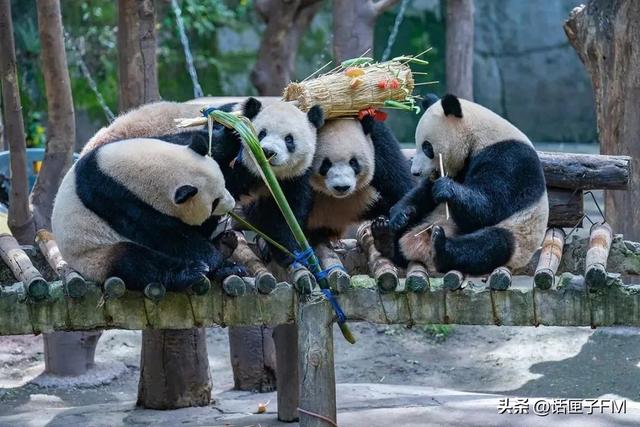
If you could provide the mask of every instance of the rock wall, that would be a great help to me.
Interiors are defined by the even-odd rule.
[[[475,41],[474,86],[475,100],[502,115],[519,127],[534,141],[596,141],[596,126],[592,88],[584,67],[567,41],[562,26],[571,9],[579,4],[581,0],[550,0],[540,1],[518,0],[475,0]]]

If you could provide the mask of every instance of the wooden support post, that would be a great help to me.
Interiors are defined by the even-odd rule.
[[[511,285],[512,281],[512,277],[511,272],[507,267],[497,267],[491,274],[488,281],[489,283],[490,289],[495,290],[503,291],[508,289]]]
[[[409,263],[407,270],[406,277],[405,285],[406,289],[412,292],[423,292],[429,288],[429,275],[426,267],[422,263],[413,261]]]
[[[443,287],[448,290],[454,291],[455,290],[461,289],[464,282],[464,275],[460,272],[456,270],[452,270],[448,272],[443,276]]]
[[[149,283],[144,289],[143,293],[144,293],[145,297],[154,302],[158,302],[166,296],[166,290],[165,286],[159,283]]]
[[[603,223],[601,224],[594,224],[591,228],[588,248],[586,258],[585,283],[590,288],[603,288],[606,284],[607,273],[606,271],[607,261],[612,241],[612,230],[609,224]]]
[[[346,271],[339,257],[331,247],[328,244],[323,243],[316,245],[315,252],[321,263],[322,268],[326,270],[332,268],[327,277],[331,290],[338,293],[346,291],[350,285],[350,276]]]
[[[563,251],[565,236],[564,230],[558,228],[549,228],[545,235],[540,255],[534,276],[534,282],[537,288],[542,289],[549,289],[554,283],[555,276],[559,266]]]
[[[87,286],[86,282],[82,276],[70,267],[66,261],[62,258],[61,254],[52,234],[43,228],[37,231],[35,240],[42,254],[50,266],[58,275],[61,279],[65,288],[66,294],[73,298],[79,298],[85,295],[87,291]]]
[[[303,266],[299,265],[295,265],[295,263],[287,267],[288,274],[291,282],[296,290],[303,295],[310,294],[316,285],[315,277],[310,273],[308,269]]]
[[[103,284],[103,291],[106,298],[111,299],[115,299],[119,298],[123,296],[126,290],[126,286],[123,280],[117,277],[108,277]]]
[[[327,427],[336,425],[336,395],[333,342],[333,312],[330,305],[325,299],[314,295],[311,300],[300,303],[298,311],[298,344],[300,388],[299,393],[299,410],[300,427]],[[321,416],[331,421],[323,420]]]
[[[298,420],[299,383],[298,370],[298,337],[297,326],[294,324],[277,325],[273,330],[273,338],[275,343],[276,353],[276,367],[283,367],[276,369],[277,398],[278,408],[278,420],[285,422],[293,422]]]
[[[375,278],[380,290],[384,292],[390,292],[396,289],[399,283],[397,270],[394,264],[388,259],[382,256],[375,246],[373,237],[371,231],[371,222],[365,222],[357,229],[357,240],[361,247],[367,258],[370,274]]]
[[[239,231],[233,230],[225,233],[223,237],[223,243],[228,246],[233,250],[232,254],[232,258],[246,267],[250,275],[255,278],[255,284],[257,289],[260,293],[267,294],[271,292],[275,288],[277,281],[271,272],[267,268],[262,261],[253,251],[250,247],[243,233]]]
[[[44,300],[49,297],[49,285],[39,272],[33,265],[27,254],[23,251],[15,238],[9,234],[0,234],[0,256],[6,265],[9,266],[15,278],[23,283],[26,292],[29,297],[36,301]]]

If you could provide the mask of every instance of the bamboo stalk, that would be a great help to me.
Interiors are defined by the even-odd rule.
[[[606,268],[613,237],[610,225],[606,223],[592,225],[590,232],[589,243],[585,263],[586,267],[585,274],[585,283],[590,288],[601,288],[606,285],[607,273]]]
[[[253,251],[250,247],[243,233],[235,230],[229,231],[225,237],[225,244],[232,240],[233,246],[232,258],[246,267],[249,272],[250,276],[255,277],[255,284],[257,289],[260,293],[267,294],[273,291],[277,283],[276,279],[267,268],[262,261]]]
[[[406,289],[412,292],[417,292],[415,293],[423,292],[428,289],[429,285],[429,275],[427,269],[425,265],[417,261],[413,261],[409,263],[407,270],[405,284]]]
[[[379,288],[383,292],[387,292],[394,291],[397,287],[399,283],[397,269],[393,263],[388,259],[382,256],[375,246],[373,236],[371,232],[371,222],[365,222],[357,229],[357,240],[361,247],[367,259],[370,274],[375,278]]]
[[[559,266],[563,251],[565,235],[564,230],[557,228],[549,228],[545,235],[540,255],[534,276],[534,282],[536,286],[541,289],[548,289],[553,286],[556,274]]]
[[[441,153],[438,153],[439,157],[439,161],[440,171],[442,177],[446,176],[444,169],[443,162],[443,157]],[[446,201],[445,203],[446,219],[449,220],[450,216],[448,203]]]
[[[85,295],[87,291],[87,286],[86,282],[82,276],[70,267],[66,261],[62,257],[60,251],[52,233],[44,229],[39,229],[36,234],[35,240],[42,254],[52,269],[57,272],[58,276],[62,279],[66,291],[69,296],[73,298],[79,298]]]
[[[512,282],[512,278],[511,271],[506,267],[498,267],[493,271],[489,277],[489,285],[492,290],[497,290],[502,291],[506,290],[511,286]]]
[[[29,297],[36,301],[40,301],[48,298],[50,294],[49,285],[39,272],[33,265],[27,254],[21,249],[19,244],[15,238],[9,234],[2,234],[0,237],[0,256],[4,262],[11,270],[17,280],[23,283],[26,292]]]

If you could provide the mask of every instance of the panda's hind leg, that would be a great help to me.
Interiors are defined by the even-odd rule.
[[[131,242],[120,242],[113,246],[108,261],[110,266],[106,277],[116,276],[123,280],[128,289],[135,290],[143,290],[148,283],[161,283],[170,291],[183,290],[200,281],[209,274],[209,267],[206,262],[197,259],[185,260],[172,257]]]
[[[505,265],[510,259],[514,251],[514,241],[512,233],[505,229],[497,227],[486,227],[471,233],[447,238],[444,229],[440,226],[434,226],[431,235],[432,248],[436,267],[439,272],[445,273],[451,270],[457,270],[469,275],[482,275],[491,273],[495,268]]]

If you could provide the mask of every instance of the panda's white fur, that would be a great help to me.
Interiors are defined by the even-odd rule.
[[[116,142],[99,147],[95,153],[97,165],[100,171],[125,187],[135,196],[158,212],[178,220],[185,224],[197,226],[213,215],[221,215],[233,208],[235,202],[224,186],[224,179],[217,163],[210,158],[197,153],[190,147],[176,145],[153,139],[139,138]],[[69,264],[89,280],[103,281],[114,263],[119,251],[117,244],[131,241],[115,231],[108,222],[110,218],[102,217],[87,207],[80,198],[76,178],[76,169],[80,163],[76,163],[64,177],[56,197],[52,215],[52,228],[62,255]],[[194,187],[198,191],[180,203],[176,202],[177,190],[186,186]],[[153,223],[154,218],[139,218],[139,220]],[[78,162],[88,161],[88,156]],[[100,191],[111,191],[107,187]],[[161,228],[156,233],[164,233]],[[102,181],[96,181],[97,186]]]
[[[87,143],[81,152],[81,156],[98,147],[111,142],[134,138],[149,137],[173,134],[186,131],[186,129],[176,127],[174,119],[181,118],[196,117],[200,115],[201,105],[166,101],[160,101],[143,105],[120,115],[109,125],[100,129]]]
[[[447,95],[444,102],[451,102],[454,107],[443,105],[443,100],[439,100],[429,106],[422,117],[416,130],[416,153],[413,159],[412,174],[432,179],[440,175],[439,154],[442,154],[445,172],[449,177],[458,177],[465,169],[478,153],[504,141],[517,145],[522,144],[531,148],[528,153],[533,149],[531,142],[522,132],[506,120],[489,110],[475,103]],[[512,252],[505,265],[512,268],[518,268],[527,264],[542,241],[548,221],[548,202],[546,188],[541,190],[540,186],[544,187],[544,178],[536,174],[536,188],[540,196],[522,209],[517,211],[493,225],[496,229],[505,230],[512,236],[513,244]],[[406,259],[425,262],[434,269],[434,260],[432,232],[440,227],[448,239],[463,235],[453,218],[446,220],[442,203],[425,217],[406,231],[400,239],[400,249]],[[497,168],[502,163],[510,161],[498,156],[495,160]],[[522,192],[530,191],[528,183],[523,182]],[[401,207],[407,207],[403,200],[398,205],[397,212],[401,212]],[[466,178],[462,184],[452,184],[466,186],[472,184]],[[431,149],[425,151],[424,142],[430,143]],[[532,162],[540,165],[535,154]],[[516,169],[511,176],[516,178],[518,173]],[[504,184],[497,179],[495,186]],[[481,241],[477,241],[478,247],[482,247]],[[517,154],[513,159],[519,162]],[[431,193],[431,188],[428,184],[423,187],[428,187]],[[419,233],[431,226],[428,231]],[[452,108],[456,113],[446,110]],[[434,192],[443,191],[435,188]],[[417,201],[414,193],[413,202]]]

